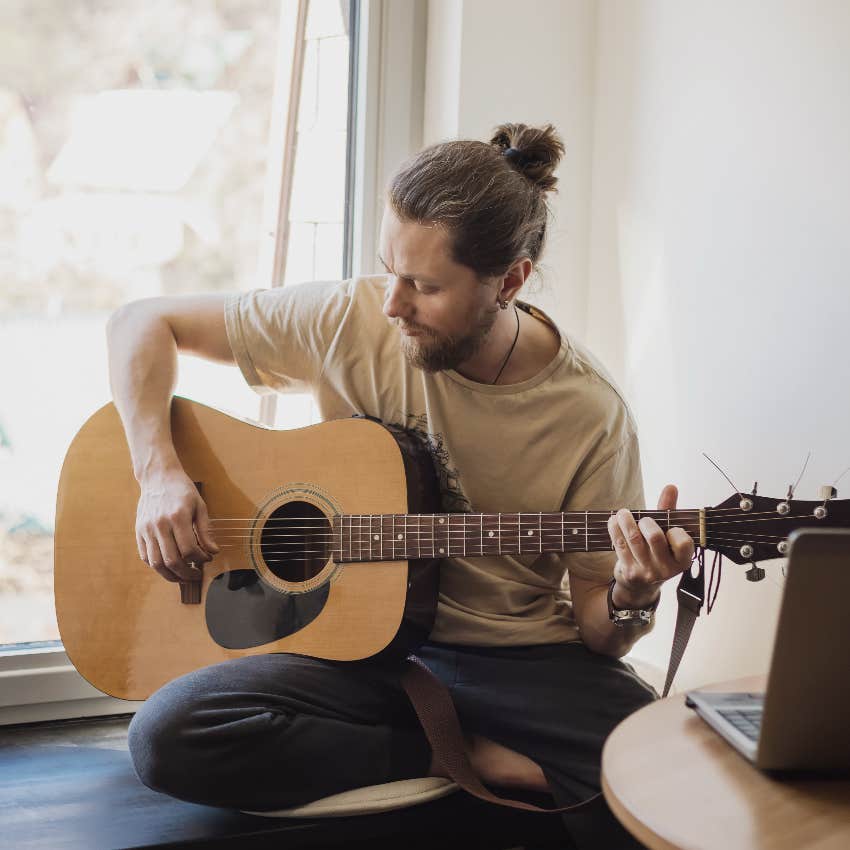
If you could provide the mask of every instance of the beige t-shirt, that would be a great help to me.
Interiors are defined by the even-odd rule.
[[[558,329],[562,341],[556,357],[533,378],[511,385],[483,385],[452,371],[428,373],[408,365],[401,348],[399,333],[381,312],[388,275],[374,275],[342,281],[315,282],[235,294],[226,301],[225,318],[230,345],[245,379],[258,392],[312,391],[324,421],[363,413],[417,432],[430,448],[440,480],[444,512],[527,512],[645,507],[636,426],[625,402],[597,359]],[[452,557],[442,563],[437,618],[430,640],[470,645],[529,645],[580,640],[569,596],[569,574],[604,582],[612,576],[614,552],[572,553],[512,556]],[[532,314],[556,326],[541,310],[526,306]]]

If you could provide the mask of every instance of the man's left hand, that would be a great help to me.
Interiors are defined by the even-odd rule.
[[[695,547],[692,537],[680,527],[670,528],[666,534],[652,517],[644,516],[638,524],[629,510],[622,509],[608,519],[608,531],[618,558],[614,568],[615,586],[613,592],[613,602],[616,608],[643,608],[655,602],[663,582],[689,568],[693,558]],[[668,484],[662,491],[658,503],[658,510],[672,510],[676,508],[678,492],[676,485]]]

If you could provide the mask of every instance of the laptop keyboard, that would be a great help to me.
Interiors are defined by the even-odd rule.
[[[752,708],[730,709],[717,708],[717,710],[720,715],[751,741],[757,742],[758,740],[762,716],[763,708],[761,706]]]

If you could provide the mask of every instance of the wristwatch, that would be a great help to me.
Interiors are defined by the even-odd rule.
[[[621,628],[631,626],[645,626],[651,623],[660,601],[660,593],[652,604],[646,608],[628,609],[616,608],[613,603],[613,592],[616,582],[616,578],[612,578],[608,588],[607,599],[609,618],[616,626]]]

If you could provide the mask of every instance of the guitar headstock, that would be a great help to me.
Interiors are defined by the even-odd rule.
[[[816,501],[807,501],[795,499],[779,499],[744,493],[734,495],[715,507],[705,509],[706,548],[720,553],[735,563],[742,564],[785,557],[788,550],[788,537],[794,529],[811,527],[824,528],[850,528],[850,499],[839,500],[829,497]]]

